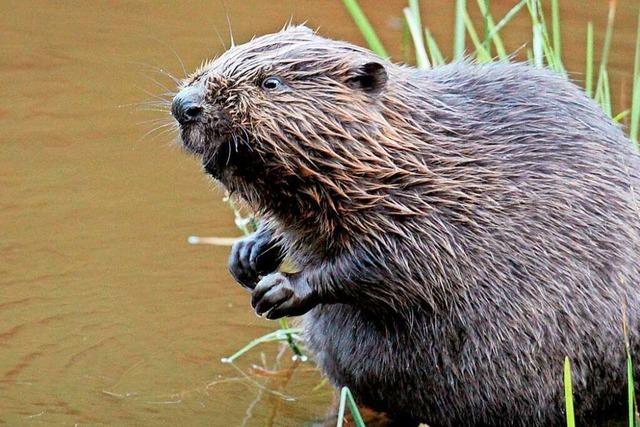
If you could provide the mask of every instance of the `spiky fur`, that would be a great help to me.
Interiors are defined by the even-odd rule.
[[[431,426],[561,424],[563,419],[562,364],[565,355],[572,360],[577,415],[582,426],[625,401],[625,358],[623,316],[630,326],[631,350],[638,354],[639,269],[637,260],[640,224],[636,188],[640,185],[638,156],[621,130],[574,84],[546,70],[506,63],[479,65],[463,62],[425,71],[392,64],[352,44],[325,39],[300,26],[235,46],[187,80],[185,85],[202,85],[207,95],[207,115],[223,117],[224,125],[183,128],[184,143],[203,156],[206,170],[258,213],[323,302],[303,317],[307,339],[320,367],[336,386],[348,385],[360,402],[400,418],[427,422]],[[383,64],[389,79],[378,92],[363,91],[348,85],[360,65],[373,61]],[[283,77],[286,89],[270,94],[260,88],[260,80],[272,75]]]

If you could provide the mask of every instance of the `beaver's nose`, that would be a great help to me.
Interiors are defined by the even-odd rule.
[[[202,97],[198,88],[194,87],[187,87],[179,92],[174,98],[172,102],[171,113],[180,124],[184,124],[195,121],[201,114],[203,109],[201,105]]]

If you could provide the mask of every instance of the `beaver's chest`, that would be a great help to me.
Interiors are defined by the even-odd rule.
[[[371,313],[366,313],[355,307],[344,304],[332,304],[318,307],[304,316],[303,325],[308,346],[321,370],[336,387],[348,386],[359,402],[379,411],[413,412],[433,413],[435,402],[430,399],[434,396],[442,395],[444,389],[448,388],[447,381],[442,375],[440,357],[432,343],[439,341],[429,334],[430,326],[419,320],[411,326],[393,323]]]

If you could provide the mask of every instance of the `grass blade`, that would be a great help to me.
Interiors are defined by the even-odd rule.
[[[487,52],[485,48],[481,42],[470,18],[467,12],[465,11],[463,19],[464,19],[465,26],[475,48],[476,59],[481,62],[487,62],[491,61],[491,56],[489,52]]]
[[[638,132],[640,123],[640,12],[639,10],[638,18],[635,55],[633,77],[633,86],[630,123],[630,138],[637,146],[638,140]]]
[[[626,306],[623,306],[623,319],[622,326],[624,339],[625,349],[627,357],[626,361],[627,379],[628,409],[628,426],[631,427],[638,425],[638,418],[636,410],[637,406],[635,395],[635,387],[633,371],[633,365],[630,346],[628,330],[629,331],[626,312]]]
[[[445,60],[439,48],[437,43],[429,30],[425,28],[425,35],[429,52],[429,55],[431,59],[431,63],[435,66],[440,66],[445,64]]]
[[[563,374],[564,385],[565,403],[566,413],[567,427],[575,427],[575,418],[573,400],[572,383],[571,368],[569,358],[565,356],[564,365],[564,376]]]
[[[630,110],[628,109],[619,113],[615,116],[613,117],[613,121],[617,122],[618,123],[622,122],[622,120],[626,119],[627,115],[628,117],[630,113]]]
[[[544,65],[543,41],[542,26],[539,20],[538,10],[539,2],[536,0],[529,0],[527,3],[531,18],[532,32],[532,42],[533,64],[537,67],[543,67]]]
[[[507,59],[508,57],[501,38],[498,32],[494,30],[496,26],[490,11],[488,4],[488,0],[476,0],[485,20],[485,39],[483,44],[487,52],[491,52],[489,45],[489,43],[493,43],[496,49],[497,56],[501,59]]]
[[[560,23],[559,0],[551,0],[552,10],[552,16],[553,46],[553,50],[558,59],[560,59],[562,55],[561,37],[560,28]]]
[[[401,57],[403,58],[403,62],[408,63],[410,62],[411,53],[410,52],[411,37],[408,25],[406,21],[407,20],[403,20],[401,30]]]
[[[285,332],[285,336],[289,346],[294,354],[295,357],[304,359],[305,357],[294,339],[293,335],[289,332]],[[286,331],[291,329],[288,323],[288,319],[284,317],[279,319],[280,331]]]
[[[418,69],[430,69],[431,65],[424,44],[424,38],[420,16],[419,5],[418,0],[409,0],[410,7],[405,7],[403,11],[408,25],[414,45],[416,56],[416,64]]]
[[[587,30],[586,62],[585,79],[585,89],[588,96],[591,97],[593,96],[593,64],[594,42],[593,23],[588,21]]]
[[[483,45],[487,51],[491,54],[491,48],[488,37],[490,25],[488,21],[488,13],[489,5],[487,4],[490,0],[476,0],[478,6],[481,11],[483,19]]]
[[[628,427],[635,427],[636,423],[635,404],[634,377],[633,379],[633,366],[631,356],[628,351],[627,358],[627,383],[628,405]]]
[[[375,53],[382,57],[387,58],[389,57],[386,50],[381,42],[372,26],[356,0],[343,0],[343,3],[371,49]]]
[[[292,334],[302,334],[302,328],[290,328],[288,329],[280,329],[253,340],[232,355],[221,359],[221,363],[232,363],[238,358],[253,348],[262,343],[274,341],[286,341],[289,339],[287,337]]]
[[[603,108],[609,117],[612,117],[612,106],[610,88],[610,82],[607,69],[606,68],[604,72],[603,85]]]
[[[342,427],[344,422],[344,417],[347,404],[354,419],[355,427],[365,427],[365,424],[361,416],[352,394],[351,393],[348,387],[342,387],[340,395],[340,400],[338,414],[337,427]]]
[[[498,24],[494,26],[488,36],[490,40],[493,39],[511,20],[522,8],[526,3],[527,5],[527,0],[521,0],[511,9],[505,15],[498,23]]]
[[[600,74],[596,88],[596,94],[594,100],[599,103],[604,112],[611,117],[612,115],[611,103],[609,78],[607,68],[600,70]]]
[[[607,67],[613,31],[616,11],[616,0],[609,0],[609,10],[606,29],[601,58],[598,78],[598,82],[596,85],[596,95],[594,98],[598,98],[603,95],[598,93],[599,89],[601,91],[605,89],[604,84],[600,82],[605,76],[605,72]]]
[[[540,0],[529,0],[527,5],[530,12],[533,34],[533,43],[535,66],[544,66],[546,59],[546,64],[553,70],[566,76],[566,72],[560,56],[556,53],[554,48],[551,43],[542,6]]]
[[[542,35],[541,24],[538,23],[533,25],[533,52],[534,66],[542,68],[544,65],[544,61],[543,44]]]
[[[455,12],[454,29],[454,43],[453,56],[454,60],[459,60],[464,56],[465,48],[465,39],[466,35],[465,30],[465,21],[464,17],[466,16],[466,0],[456,0]]]

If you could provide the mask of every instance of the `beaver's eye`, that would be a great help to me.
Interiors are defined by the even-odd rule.
[[[276,77],[269,77],[264,80],[263,81],[261,85],[263,89],[270,90],[276,90],[282,88],[283,84],[280,78]]]

